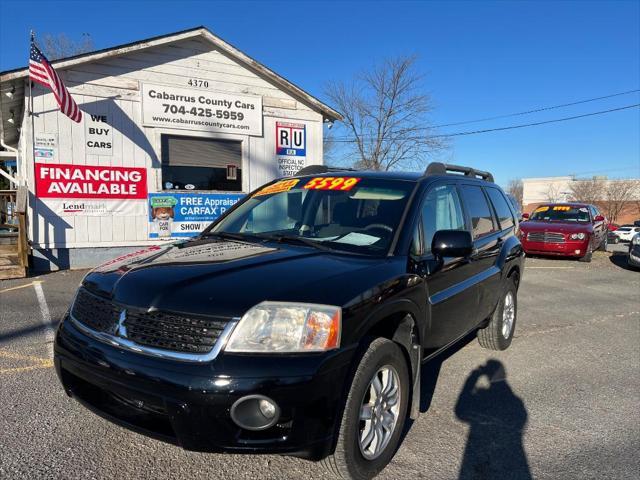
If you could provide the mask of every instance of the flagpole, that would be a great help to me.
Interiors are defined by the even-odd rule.
[[[31,118],[31,129],[32,151],[32,157],[34,172],[35,170],[35,124],[34,120],[32,86],[33,83],[30,77],[28,75],[29,89],[29,115]],[[29,50],[31,53],[31,48],[35,43],[35,34],[32,29],[30,32],[30,41]],[[35,191],[35,184],[34,189]]]

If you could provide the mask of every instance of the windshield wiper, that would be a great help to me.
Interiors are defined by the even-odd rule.
[[[223,232],[207,232],[206,234],[200,235],[204,238],[211,237],[216,237],[224,239],[228,239],[244,241],[256,240],[257,236],[256,235],[237,233],[226,232],[222,231]]]
[[[296,243],[315,248],[319,250],[328,251],[333,251],[335,250],[321,243],[321,242],[308,239],[304,237],[295,236],[287,235],[279,234],[281,235],[267,235],[261,234],[255,236],[262,238],[266,240],[271,240],[275,241],[279,243]]]

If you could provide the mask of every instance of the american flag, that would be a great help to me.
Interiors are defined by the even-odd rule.
[[[82,118],[82,113],[78,106],[54,69],[41,51],[36,46],[32,41],[30,50],[29,73],[32,80],[47,88],[51,89],[56,100],[59,105],[62,112],[74,121],[79,123]]]

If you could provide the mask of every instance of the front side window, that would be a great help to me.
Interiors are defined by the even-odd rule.
[[[463,185],[461,189],[465,205],[469,212],[472,224],[474,240],[498,231],[492,215],[490,207],[484,194],[481,187],[472,185]]]
[[[465,224],[464,217],[456,188],[452,185],[442,185],[431,189],[427,194],[424,200],[421,215],[421,222],[424,241],[422,251],[428,254],[431,250],[432,241],[435,234],[438,230],[465,230]]]
[[[299,179],[285,179],[269,185],[258,191],[217,224],[210,231],[205,231],[205,235],[225,234],[243,235],[249,238],[260,238],[311,244],[317,247],[368,254],[381,254],[388,250],[415,184],[409,181],[343,177],[308,177]],[[318,178],[333,179],[328,182],[318,181]]]
[[[242,163],[241,142],[225,140],[167,135],[162,135],[161,139],[162,157],[162,189],[167,190],[197,190],[242,191]]]
[[[494,188],[486,188],[486,191],[497,214],[501,229],[506,229],[512,227],[515,223],[512,212],[507,202],[507,200],[499,190]]]

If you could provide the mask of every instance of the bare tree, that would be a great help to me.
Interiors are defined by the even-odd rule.
[[[606,195],[605,210],[606,208],[607,218],[614,223],[625,207],[633,201],[638,199],[638,195],[640,195],[640,181],[636,180],[614,180],[608,182],[605,191]]]
[[[577,180],[570,182],[569,186],[570,194],[572,200],[592,204],[602,200],[605,198],[605,190],[606,180],[595,177],[588,180]]]
[[[440,150],[446,146],[442,138],[433,138],[427,117],[432,108],[431,99],[422,89],[423,76],[416,72],[415,57],[401,56],[387,59],[360,75],[352,83],[332,82],[327,85],[326,90],[327,95],[344,117],[344,125],[340,127],[345,136],[337,140],[345,143],[345,153],[358,168],[377,170],[383,170],[420,165],[428,155]]]
[[[91,35],[87,33],[83,33],[80,40],[72,40],[63,33],[55,35],[47,33],[42,36],[41,43],[44,55],[50,60],[54,60],[68,57],[92,51],[95,49]]]
[[[551,183],[548,187],[544,194],[546,201],[552,203],[559,202],[563,199],[563,195],[559,186]]]
[[[507,192],[513,196],[517,201],[521,209],[523,206],[523,183],[521,179],[513,179],[509,181],[507,188]]]

